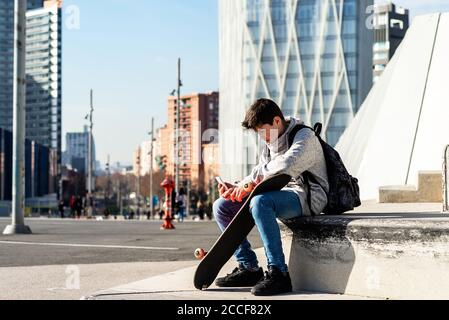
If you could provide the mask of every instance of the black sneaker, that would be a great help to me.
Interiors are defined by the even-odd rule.
[[[256,271],[252,271],[245,269],[241,267],[238,267],[233,270],[233,272],[224,277],[217,279],[215,283],[218,287],[251,287],[258,283],[263,277],[263,271],[261,267]]]
[[[268,272],[265,272],[265,276],[255,285],[251,291],[252,294],[256,296],[268,296],[292,292],[292,288],[291,279],[288,272],[284,273],[280,272],[276,267],[270,266]]]

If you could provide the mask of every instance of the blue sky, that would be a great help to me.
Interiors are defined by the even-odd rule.
[[[150,118],[154,116],[157,127],[165,124],[167,119],[166,104],[168,94],[176,86],[177,64],[177,57],[183,58],[183,93],[218,90],[218,0],[64,0],[63,69],[63,141],[66,132],[82,130],[85,123],[84,116],[89,112],[89,90],[94,88],[95,122],[94,132],[96,141],[98,160],[105,164],[108,154],[111,154],[111,162],[131,163],[133,151],[147,136],[150,124]],[[437,11],[449,11],[449,0],[396,0],[395,2],[410,9],[412,16]],[[73,6],[79,10],[79,29],[68,28],[67,21],[73,21],[73,11],[66,11]]]
[[[94,88],[95,124],[94,131],[98,158],[102,163],[106,162],[108,152],[111,156],[111,162],[131,163],[133,150],[147,137],[150,125],[150,118],[154,115],[156,125],[160,126],[166,123],[167,118],[166,105],[167,97],[177,83],[177,57],[183,58],[183,93],[218,90],[218,14],[216,1],[202,0],[64,0],[63,67],[63,141],[67,131],[80,131],[86,123],[84,116],[89,112],[89,89]],[[70,5],[76,5],[80,14],[80,22],[79,29],[67,28],[67,21],[72,22],[73,12],[69,11]]]
[[[449,0],[392,0],[392,2],[404,7],[410,9],[410,13],[412,18],[417,15],[436,12],[445,12],[449,11]],[[384,0],[375,0],[375,2],[382,3],[387,2]]]

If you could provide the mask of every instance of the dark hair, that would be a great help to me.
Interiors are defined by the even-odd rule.
[[[242,126],[246,129],[251,129],[255,130],[260,127],[266,124],[273,125],[275,117],[280,117],[283,123],[285,124],[286,120],[281,110],[277,104],[273,101],[268,99],[259,99],[249,109],[246,114],[245,119],[242,123]]]

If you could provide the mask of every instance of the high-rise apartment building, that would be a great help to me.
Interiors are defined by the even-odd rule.
[[[52,0],[32,1],[28,4],[32,9],[27,11],[26,63],[27,85],[26,125],[28,138],[58,151],[59,155],[61,151],[61,118],[62,96],[62,53],[61,49],[62,43],[62,6],[60,1]]]
[[[0,128],[6,129],[11,131],[13,124],[13,80],[14,82],[13,71],[14,54],[13,50],[14,46],[14,1],[0,1]]]
[[[26,15],[26,77],[27,81],[26,98],[26,138],[55,150],[60,160],[61,154],[61,127],[62,87],[61,83],[62,72],[61,68],[62,18],[62,2],[57,0],[29,0]],[[13,75],[14,1],[0,1],[0,8],[0,127],[12,131],[13,123],[13,103],[12,99],[13,81]]]
[[[191,184],[191,187],[200,190],[204,190],[204,171],[203,150],[203,145],[209,143],[216,143],[218,138],[219,92],[211,92],[203,94],[199,93],[181,96],[180,128],[179,170],[179,179],[181,188],[187,186],[188,180]],[[174,177],[175,171],[175,136],[177,104],[177,97],[171,96],[168,101],[168,118],[167,131],[169,134],[169,150],[167,160],[167,173]]]

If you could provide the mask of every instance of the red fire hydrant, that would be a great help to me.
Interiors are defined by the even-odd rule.
[[[174,189],[175,185],[174,181],[167,177],[166,177],[164,181],[161,184],[165,191],[166,198],[165,205],[165,211],[164,222],[162,226],[161,225],[161,229],[167,230],[171,229],[175,229],[174,225],[172,223],[173,218],[172,215],[172,202],[171,198],[173,189]]]

